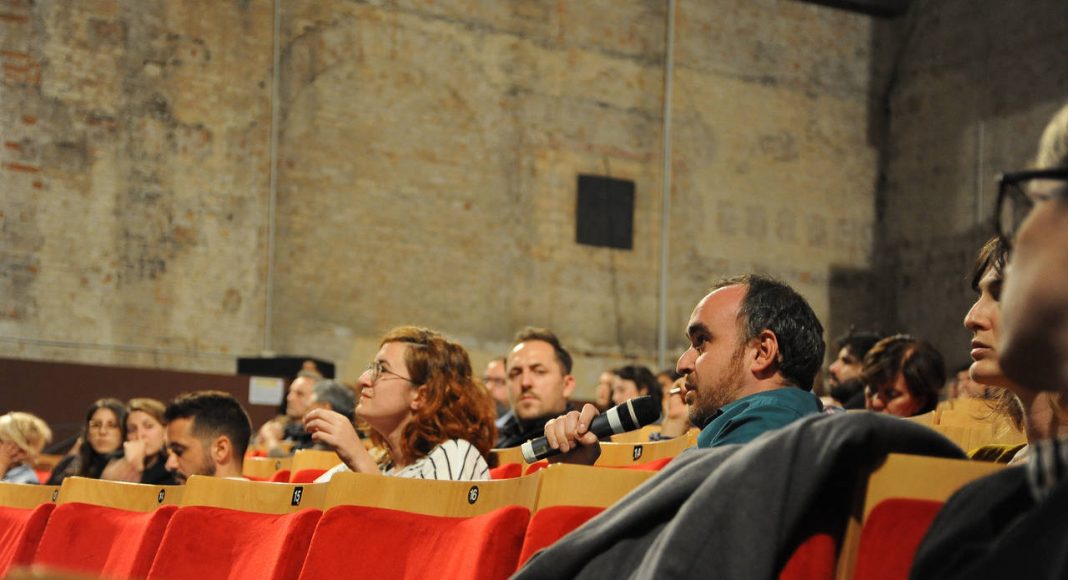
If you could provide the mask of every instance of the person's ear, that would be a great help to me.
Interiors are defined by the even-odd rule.
[[[426,395],[428,387],[424,384],[414,389],[414,393],[410,403],[410,408],[413,412],[419,409],[426,403]]]
[[[569,374],[564,376],[563,395],[565,399],[570,399],[571,395],[574,390],[576,385],[574,377]]]
[[[220,435],[211,443],[211,456],[216,464],[225,464],[230,462],[233,458],[233,446],[231,441],[228,436]]]
[[[754,338],[752,343],[754,352],[750,369],[755,375],[763,377],[769,376],[778,370],[780,359],[780,352],[778,346],[776,335],[769,329],[765,329]]]

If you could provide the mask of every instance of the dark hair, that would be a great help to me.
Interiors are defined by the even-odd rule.
[[[659,408],[662,393],[661,388],[651,370],[644,366],[638,365],[627,365],[613,370],[612,373],[621,379],[633,381],[640,392],[644,387],[647,395],[651,396]]]
[[[169,402],[164,414],[164,420],[169,423],[177,419],[192,419],[192,434],[201,440],[224,435],[229,438],[233,447],[235,460],[241,465],[251,437],[251,423],[249,417],[238,401],[231,394],[220,391],[198,391],[180,395]]]
[[[322,379],[315,383],[313,389],[313,396],[317,402],[330,404],[332,410],[339,413],[347,418],[350,422],[354,419],[355,397],[353,390],[337,381],[332,379]]]
[[[556,358],[562,369],[562,374],[567,375],[571,374],[572,368],[572,358],[569,352],[564,349],[556,335],[548,329],[532,327],[527,327],[516,334],[513,342],[513,346],[526,342],[533,341],[542,341],[551,345],[554,351]]]
[[[754,339],[765,330],[769,330],[776,335],[780,355],[778,363],[779,371],[787,381],[804,390],[811,391],[815,377],[821,367],[825,351],[822,325],[806,300],[788,285],[765,275],[751,274],[719,281],[712,290],[734,285],[746,285],[747,291],[739,312],[739,322],[744,321],[744,342]]]
[[[864,357],[871,349],[874,345],[880,341],[883,337],[880,333],[863,331],[859,332],[851,330],[836,340],[836,348],[839,350],[845,348],[848,353],[859,361],[862,361]]]
[[[98,479],[109,462],[122,452],[122,442],[126,441],[127,429],[126,424],[127,408],[120,400],[113,398],[103,398],[97,400],[88,408],[83,429],[83,442],[79,450],[77,464],[73,475]],[[117,451],[107,454],[98,453],[89,442],[89,424],[94,414],[101,409],[107,409],[113,412],[119,425],[120,433],[120,445]]]
[[[907,389],[913,398],[922,401],[922,406],[915,414],[921,414],[934,410],[938,402],[938,394],[946,380],[946,371],[943,358],[937,349],[927,341],[904,334],[898,334],[879,341],[865,356],[861,374],[861,378],[866,386],[876,388],[895,380],[899,372],[903,375]]]
[[[979,284],[985,273],[992,269],[999,279],[1004,277],[1004,270],[1009,258],[1009,250],[1003,239],[999,236],[993,236],[982,247],[976,260],[973,270],[971,282],[971,287],[975,292],[979,292]]]

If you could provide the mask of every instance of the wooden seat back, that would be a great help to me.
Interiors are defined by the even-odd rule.
[[[291,464],[289,468],[293,474],[303,470],[312,469],[316,469],[329,470],[343,462],[334,451],[330,451],[307,449],[305,450],[298,450],[294,455]]]
[[[553,464],[547,468],[539,471],[542,479],[535,509],[557,506],[607,507],[612,505],[635,488],[656,474],[652,471],[607,468],[564,464]]]
[[[14,483],[0,482],[0,506],[24,509],[30,509],[42,504],[55,502],[59,494],[60,486],[18,484]]]
[[[484,514],[504,506],[519,505],[533,511],[536,505],[541,473],[511,479],[476,481],[450,481],[415,479],[348,472],[342,472],[334,475],[330,482],[323,509],[327,510],[335,506],[350,505],[382,508],[429,515],[453,517],[470,517]]]
[[[694,441],[687,436],[662,441],[639,443],[601,443],[601,456],[595,462],[595,466],[619,466],[638,465],[664,458],[676,456],[684,450],[694,446]]]
[[[180,506],[204,506],[225,508],[250,512],[274,514],[286,514],[310,508],[322,510],[327,491],[327,484],[299,484],[264,482],[259,482],[203,476],[192,476],[187,482]]]
[[[839,560],[836,577],[840,580],[852,578],[863,523],[874,508],[884,500],[894,498],[929,500],[944,502],[954,493],[969,482],[1004,469],[1004,465],[993,463],[910,455],[890,454],[880,467],[876,468],[868,479],[864,490],[860,490],[860,499],[851,516],[839,555]]]
[[[146,512],[151,511],[162,505],[179,505],[184,491],[183,486],[164,486],[102,480],[72,476],[64,479],[56,501],[57,504],[76,503],[90,504],[132,511]]]
[[[242,470],[242,474],[247,477],[257,478],[263,480],[269,479],[278,471],[290,468],[293,458],[289,457],[274,458],[270,457],[246,457],[243,462]]]

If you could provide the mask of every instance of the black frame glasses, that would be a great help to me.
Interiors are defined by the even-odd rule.
[[[1053,180],[1068,181],[1068,168],[1032,170],[1002,174],[998,176],[998,195],[994,223],[997,234],[1007,245],[1011,245],[1020,225],[1033,208],[1037,199],[1027,192],[1030,182],[1040,180]],[[1040,201],[1045,199],[1040,197]]]
[[[380,361],[375,360],[370,363],[365,371],[366,372],[370,372],[370,379],[372,384],[377,383],[383,374],[388,374],[401,379],[414,383],[411,378],[405,376],[385,368]]]

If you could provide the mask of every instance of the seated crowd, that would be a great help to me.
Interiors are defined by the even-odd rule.
[[[89,406],[79,440],[55,466],[45,483],[58,484],[70,476],[156,484],[180,484],[193,475],[241,478],[243,461],[253,450],[275,457],[311,448],[335,451],[339,463],[318,478],[324,482],[345,471],[424,479],[483,480],[491,478],[492,449],[513,448],[540,436],[558,453],[551,462],[596,464],[605,441],[590,429],[598,416],[637,397],[649,397],[662,412],[653,440],[695,435],[696,449],[679,456],[691,465],[747,464],[742,451],[807,428],[832,430],[867,411],[925,423],[948,393],[982,397],[993,414],[1019,429],[1027,441],[983,458],[1020,465],[967,485],[945,505],[918,550],[912,575],[917,578],[990,577],[1011,573],[1028,577],[1060,577],[1068,571],[1060,558],[1042,557],[1064,547],[1063,517],[1052,525],[1049,512],[1066,500],[1068,409],[1062,399],[1068,392],[1068,250],[1068,157],[1068,110],[1065,106],[1048,126],[1040,145],[1036,170],[1002,176],[1000,184],[997,234],[980,249],[971,281],[978,298],[962,320],[972,336],[968,376],[948,378],[943,357],[928,340],[910,335],[852,331],[832,344],[834,359],[820,378],[826,350],[823,326],[804,298],[784,283],[755,273],[721,281],[695,305],[686,327],[687,346],[674,367],[658,373],[631,363],[601,373],[592,403],[576,401],[572,356],[553,332],[532,327],[519,332],[509,353],[490,361],[480,381],[463,346],[434,331],[406,325],[384,334],[374,359],[352,388],[304,369],[288,386],[285,414],[253,431],[248,414],[231,394],[211,391],[188,393],[169,401],[100,399]],[[33,462],[53,436],[47,424],[30,413],[14,411],[0,416],[0,474],[4,482],[37,483]],[[599,556],[579,531],[535,557],[519,575],[543,576],[569,560]],[[618,508],[616,525],[630,514],[660,499],[633,498]],[[879,418],[870,424],[894,432],[903,420]],[[662,471],[660,479],[686,478],[681,468]]]

